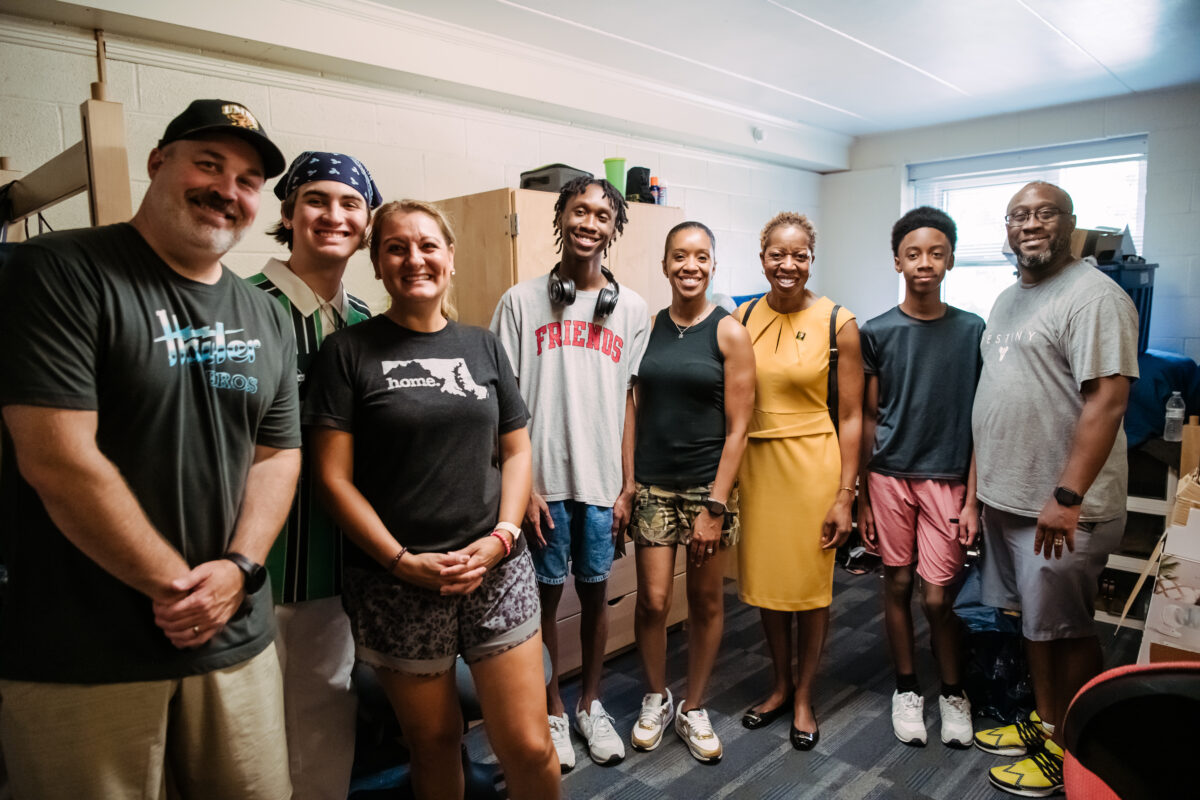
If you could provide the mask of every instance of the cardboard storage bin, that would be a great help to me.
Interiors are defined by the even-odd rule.
[[[1200,513],[1190,513],[1186,525],[1174,525],[1169,528],[1150,603],[1137,663],[1156,663],[1168,661],[1200,661]]]

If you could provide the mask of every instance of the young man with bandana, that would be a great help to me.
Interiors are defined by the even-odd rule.
[[[356,702],[351,685],[354,650],[349,621],[341,606],[341,536],[314,492],[309,460],[306,456],[289,518],[266,561],[276,603],[277,647],[284,677],[284,695],[290,768],[296,800],[343,800],[348,791],[354,753]],[[369,319],[367,304],[346,292],[341,282],[351,256],[365,246],[371,212],[383,202],[366,166],[353,157],[339,153],[306,151],[297,157],[273,189],[281,203],[281,217],[268,233],[291,250],[287,260],[269,259],[262,272],[247,280],[278,300],[290,316],[297,347],[296,377],[303,401],[307,372],[324,338],[335,330]]]
[[[0,275],[0,404],[13,446],[4,446],[5,464],[5,556],[10,576],[0,627],[0,731],[14,796],[47,799],[166,797],[274,800],[290,797],[279,660],[274,650],[275,623],[262,563],[280,528],[296,484],[300,458],[294,336],[280,307],[239,279],[219,261],[254,222],[264,180],[282,171],[285,161],[252,113],[239,103],[197,99],[169,124],[147,161],[150,184],[132,222],[42,235],[17,247]]]

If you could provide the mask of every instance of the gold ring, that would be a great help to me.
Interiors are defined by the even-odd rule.
[[[198,636],[200,635],[201,631],[199,626],[197,625],[193,625],[192,628],[193,635]]]

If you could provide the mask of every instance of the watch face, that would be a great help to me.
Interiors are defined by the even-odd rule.
[[[712,515],[722,515],[726,513],[726,506],[718,501],[712,500],[708,500],[704,502],[706,508]]]
[[[1054,496],[1057,502],[1063,506],[1072,507],[1080,505],[1083,499],[1082,496],[1064,487],[1057,487],[1054,492]]]

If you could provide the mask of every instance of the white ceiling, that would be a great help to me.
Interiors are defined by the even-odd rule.
[[[0,10],[232,54],[502,109],[825,171],[844,168],[853,136],[1145,91],[1200,81],[1200,0],[666,0],[215,0],[0,0]]]
[[[549,0],[379,0],[382,4],[550,51],[594,61],[600,70],[618,69],[693,94],[789,120],[856,135],[1166,87],[1200,80],[1200,3],[1195,0],[765,0],[608,0],[590,3]]]

